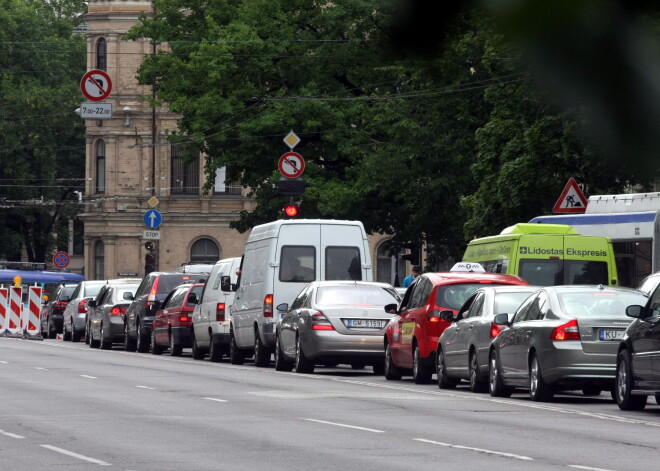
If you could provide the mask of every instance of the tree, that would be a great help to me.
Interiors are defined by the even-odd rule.
[[[56,237],[60,240],[68,236],[66,223],[76,211],[72,196],[73,189],[80,189],[84,172],[84,127],[82,121],[72,112],[79,104],[78,83],[86,68],[85,49],[85,37],[73,36],[73,28],[83,18],[73,15],[75,9],[66,6],[82,7],[81,2],[52,2],[12,0],[2,0],[0,12],[0,61],[0,95],[2,99],[0,129],[3,140],[0,149],[0,234],[4,243],[0,245],[0,258],[18,260],[24,247],[27,252],[28,260],[44,262],[54,247]]]

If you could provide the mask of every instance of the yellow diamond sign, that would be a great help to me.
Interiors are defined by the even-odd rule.
[[[159,201],[157,197],[155,196],[153,196],[147,201],[150,206],[153,207],[157,206],[159,203]]]
[[[283,140],[289,147],[291,150],[300,142],[300,138],[291,130]]]

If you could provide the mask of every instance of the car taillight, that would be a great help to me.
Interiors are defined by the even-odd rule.
[[[263,306],[263,316],[266,317],[273,317],[273,295],[271,294],[267,294],[264,299]]]
[[[115,306],[110,310],[111,314],[116,316],[119,315],[124,315],[126,311],[126,307],[121,307]]]
[[[577,320],[573,319],[568,322],[554,328],[549,339],[558,341],[571,340],[580,340],[580,337]]]
[[[438,310],[433,310],[428,314],[427,319],[429,322],[434,323],[447,323],[448,321],[444,319],[440,318],[440,311]]]
[[[179,320],[181,322],[186,322],[190,321],[190,318],[186,315],[180,315]]]
[[[53,304],[53,308],[55,309],[59,309],[64,310],[66,307],[68,303],[66,302],[56,302]]]
[[[158,292],[159,278],[156,278],[156,279],[152,288],[147,298],[146,303],[146,307],[148,308],[152,308],[156,301],[156,296]]]
[[[490,337],[493,338],[497,337],[500,332],[504,329],[504,326],[496,324],[493,322],[491,322],[490,333]]]
[[[225,319],[225,307],[226,309],[225,303],[217,303],[216,314],[216,321],[224,321]]]
[[[87,305],[86,307],[87,301],[88,300],[82,299],[78,305],[78,310],[77,308],[78,313],[83,313],[87,312]]]
[[[330,331],[334,330],[334,328],[327,318],[326,318],[324,314],[320,312],[316,312],[311,316],[312,324],[312,330],[317,330]]]

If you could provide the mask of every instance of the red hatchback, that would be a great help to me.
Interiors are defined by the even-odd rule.
[[[151,350],[153,354],[158,355],[162,354],[164,350],[169,348],[170,356],[180,356],[184,347],[191,347],[192,312],[200,297],[205,283],[180,285],[170,292],[156,313],[153,321],[151,337]]]
[[[451,310],[455,316],[465,300],[479,288],[485,285],[527,285],[526,281],[519,277],[512,275],[489,273],[452,271],[440,273],[427,273],[418,277],[408,289],[396,313],[387,326],[384,339],[385,357],[385,377],[389,380],[399,380],[403,374],[412,374],[414,382],[420,384],[430,382],[435,370],[435,355],[438,339],[442,333],[451,323],[440,318],[440,311]]]

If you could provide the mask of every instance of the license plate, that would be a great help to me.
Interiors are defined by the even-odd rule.
[[[369,328],[382,329],[385,325],[387,321],[383,320],[361,319],[348,319],[345,321],[348,328]]]
[[[619,340],[623,338],[624,336],[624,330],[605,330],[601,329],[600,331],[599,329],[599,340],[603,340],[607,341],[612,340]]]

